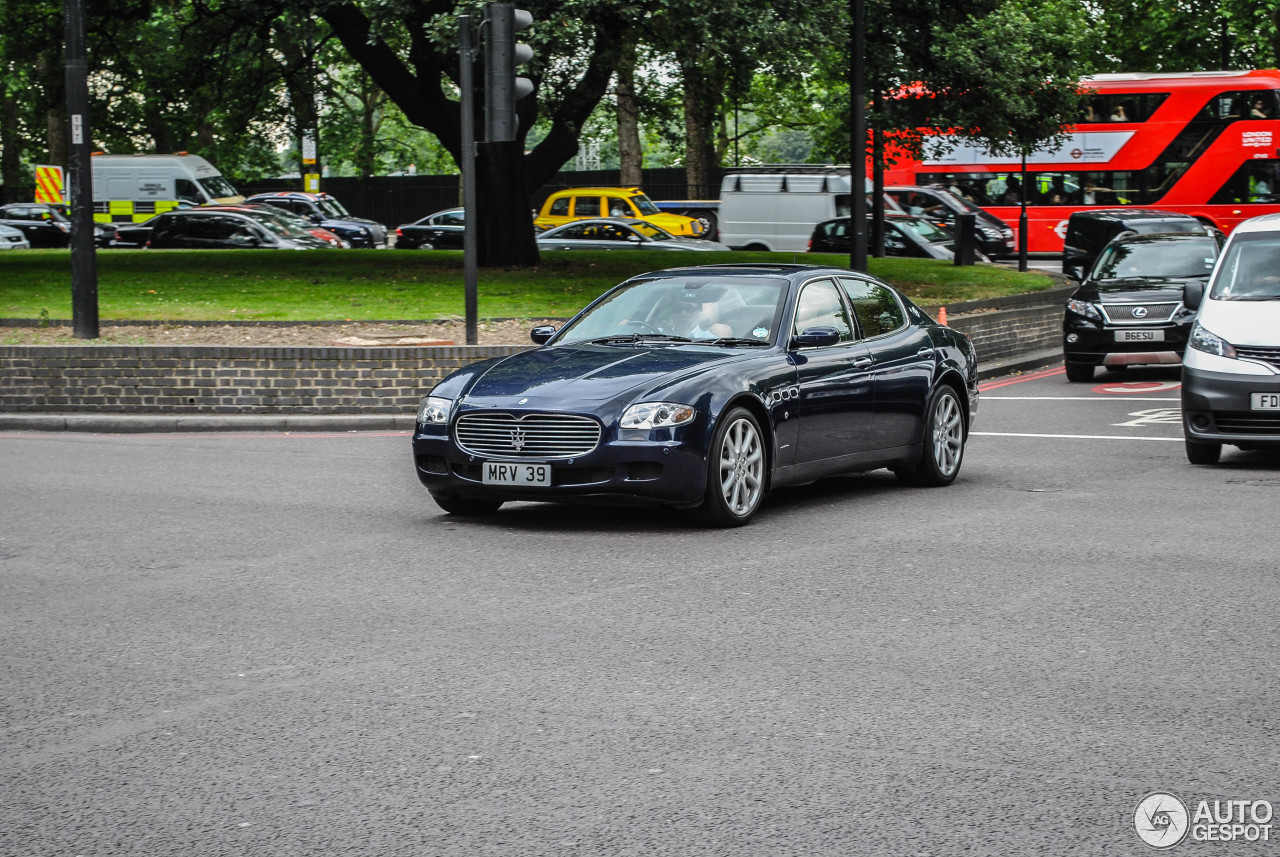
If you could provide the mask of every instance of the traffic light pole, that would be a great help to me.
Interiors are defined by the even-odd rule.
[[[466,220],[463,235],[465,316],[466,320],[466,345],[478,345],[478,240],[479,226],[476,172],[475,117],[474,106],[474,34],[471,15],[459,16],[460,42],[461,134],[463,194],[463,204]]]
[[[95,339],[99,337],[98,282],[93,228],[91,156],[85,25],[83,0],[64,0],[66,55],[66,93],[69,124],[69,184],[72,228],[70,233],[73,333],[77,339]]]

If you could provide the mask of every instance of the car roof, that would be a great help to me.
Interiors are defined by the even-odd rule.
[[[1280,231],[1280,213],[1272,213],[1251,218],[1242,222],[1235,227],[1232,233],[1250,233]]]
[[[571,188],[563,189],[555,192],[550,196],[591,193],[601,194],[608,193],[626,195],[639,195],[644,193],[639,187],[626,187],[616,186],[614,187],[585,187]]]
[[[664,269],[650,274],[688,275],[697,274],[717,274],[747,276],[792,276],[805,273],[824,272],[855,273],[837,267],[794,263],[723,263],[719,264]]]
[[[1145,221],[1162,219],[1187,220],[1196,220],[1193,216],[1177,212],[1154,209],[1137,209],[1109,208],[1072,212],[1070,219],[1089,219],[1131,221]]]
[[[569,227],[580,227],[585,225],[605,223],[631,226],[638,225],[649,227],[654,225],[640,218],[604,217],[597,218],[587,218],[575,220],[556,227],[554,228],[557,230]]]

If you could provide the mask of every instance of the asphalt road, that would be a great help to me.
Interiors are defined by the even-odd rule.
[[[1274,517],[1280,506],[1280,456],[1226,450],[1221,467],[1187,465],[1176,420],[1177,370],[1136,370],[1069,385],[1059,370],[989,383],[959,482],[946,489],[905,489],[884,471],[777,493],[750,528],[708,532],[664,511],[516,504],[481,522],[442,516],[414,478],[405,434],[179,435],[0,434],[0,855],[767,855],[1148,854],[1132,822],[1139,800],[1158,790],[1185,800],[1280,801],[1280,585]],[[1225,856],[1280,853],[1275,843],[1181,843],[1174,854]]]

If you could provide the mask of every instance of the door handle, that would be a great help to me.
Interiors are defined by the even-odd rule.
[[[865,368],[874,364],[874,359],[868,356],[863,356],[854,360],[852,364],[854,368]]]
[[[934,353],[934,349],[931,347],[923,347],[917,351],[917,356],[924,358],[931,357]]]

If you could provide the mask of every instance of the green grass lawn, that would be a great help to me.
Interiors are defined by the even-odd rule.
[[[410,320],[461,317],[465,311],[461,252],[435,251],[356,250],[300,252],[108,250],[97,252],[99,313],[102,320]],[[538,268],[480,271],[478,289],[479,316],[486,318],[568,317],[610,287],[632,275],[664,267],[731,262],[796,262],[848,266],[847,255],[772,253],[634,253],[577,251],[544,254]],[[959,267],[935,260],[871,259],[871,272],[902,289],[921,305],[936,305],[1045,290],[1055,285],[1046,274],[989,266]],[[0,254],[0,318],[71,319],[70,256],[67,250],[12,251]]]

